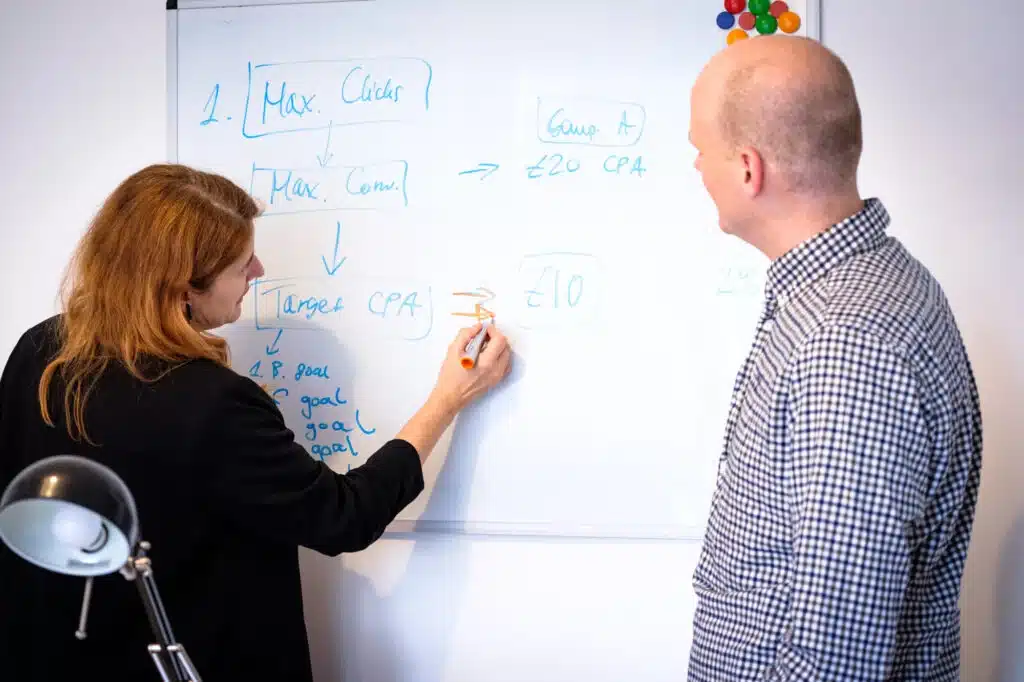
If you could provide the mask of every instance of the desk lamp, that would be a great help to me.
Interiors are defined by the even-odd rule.
[[[151,560],[145,555],[151,545],[139,538],[139,521],[134,498],[123,480],[107,467],[80,456],[62,455],[39,460],[19,473],[0,497],[0,538],[18,556],[39,567],[62,574],[87,577],[77,637],[85,640],[85,628],[93,577],[120,572],[125,579],[136,583],[157,643],[148,646],[148,651],[164,682],[202,682],[183,646],[175,641],[154,580]]]

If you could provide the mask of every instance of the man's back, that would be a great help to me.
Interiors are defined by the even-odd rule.
[[[698,598],[690,680],[736,680],[771,679],[958,680],[959,646],[958,595],[980,478],[981,424],[974,378],[955,321],[938,283],[899,243],[883,234],[889,219],[881,203],[870,199],[861,212],[777,259],[769,270],[766,310],[752,352],[737,382],[707,535],[695,582]]]

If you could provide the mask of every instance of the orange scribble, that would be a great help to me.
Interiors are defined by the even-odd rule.
[[[495,313],[489,310],[483,305],[494,299],[494,293],[487,289],[479,286],[476,291],[465,291],[453,292],[453,295],[482,299],[475,303],[473,312],[452,312],[453,315],[473,318],[479,321],[496,318]]]

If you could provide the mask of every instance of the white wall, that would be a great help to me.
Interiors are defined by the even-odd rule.
[[[143,164],[166,159],[166,45],[163,3],[155,0],[99,0],[95,2],[48,0],[1,0],[0,5],[0,182],[5,189],[0,221],[0,279],[6,292],[0,313],[0,357],[5,359],[24,328],[54,311],[55,298],[67,257],[101,200],[122,178]]]
[[[826,0],[823,40],[845,58],[855,78],[865,118],[866,149],[862,169],[862,192],[882,195],[894,218],[893,230],[942,281],[959,321],[975,369],[982,401],[985,447],[980,502],[963,589],[963,680],[1024,680],[1024,496],[1019,492],[1024,479],[1024,423],[1019,416],[1024,390],[1024,297],[1017,275],[1024,250],[1024,210],[1019,199],[1024,182],[1024,95],[1020,88],[1021,78],[1008,65],[1021,63],[1024,51],[1013,24],[994,17],[972,25],[967,7],[952,0],[903,2]]]
[[[1024,656],[1018,635],[1024,627],[1024,496],[1017,491],[1024,478],[1024,422],[1017,415],[1024,398],[1024,297],[1015,277],[1024,248],[1024,214],[1018,194],[1024,186],[1024,100],[1017,71],[1024,54],[1012,22],[988,13],[973,22],[961,1],[824,0],[824,40],[844,57],[854,73],[864,110],[867,142],[862,174],[862,192],[883,197],[895,219],[893,230],[940,277],[959,317],[979,381],[985,420],[986,459],[976,529],[965,579],[963,678],[975,682],[1024,680]],[[54,297],[69,250],[106,193],[131,170],[166,157],[165,13],[163,0],[4,0],[0,5],[0,187],[6,188],[0,222],[0,286],[5,293],[0,313],[0,357],[5,357],[23,329],[54,311]],[[456,570],[423,542],[418,569],[412,542],[392,539],[372,551],[409,554],[406,572],[369,589],[358,579],[361,557],[351,557],[353,581],[343,586],[347,599],[363,599],[372,608],[352,629],[380,635],[380,655],[430,657],[431,633],[416,641],[394,643],[388,619],[414,616],[385,606],[380,595],[401,587],[411,608],[438,609],[438,616],[448,628],[486,629],[486,608],[513,610],[540,603],[548,607],[523,615],[567,633],[587,623],[591,640],[605,646],[623,646],[614,634],[628,632],[628,623],[602,623],[602,610],[592,604],[580,621],[584,593],[605,590],[612,602],[628,586],[638,598],[656,598],[661,589],[672,604],[689,592],[689,574],[672,575],[655,568],[666,563],[691,564],[687,550],[643,545],[600,545],[481,542],[456,554],[462,558]],[[487,577],[461,596],[480,604],[478,622],[444,623],[444,593],[464,570]],[[635,616],[665,633],[654,645],[669,648],[688,632],[688,613],[651,622],[651,614],[638,611]],[[313,654],[324,671],[338,665],[330,646],[316,641]],[[511,650],[531,644],[529,631],[516,641],[491,643]],[[332,607],[320,603],[310,610],[312,626]],[[622,579],[604,586],[594,569]],[[456,670],[461,656],[436,665]],[[305,570],[316,573],[321,562],[307,561]],[[536,564],[540,556],[548,565],[540,572]]]

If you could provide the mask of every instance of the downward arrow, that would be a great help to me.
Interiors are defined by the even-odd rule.
[[[333,155],[330,151],[331,132],[332,130],[333,121],[329,121],[328,134],[324,152],[323,155],[317,155],[318,163],[322,169],[327,166]]]
[[[326,271],[329,276],[333,276],[345,261],[347,257],[342,257],[340,261],[338,259],[338,253],[340,242],[340,220],[336,224],[336,235],[332,258],[330,265],[325,256],[322,256],[322,261]]]
[[[271,345],[266,346],[266,353],[268,356],[277,354],[280,350],[278,347],[278,343],[284,330],[279,329],[275,338]]]

